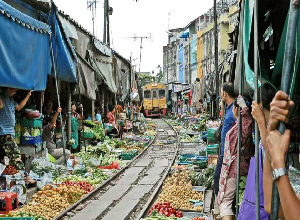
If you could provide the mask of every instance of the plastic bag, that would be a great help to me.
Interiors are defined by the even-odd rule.
[[[93,158],[90,158],[89,162],[88,160],[88,165],[91,167],[96,167],[102,163],[97,159],[92,157]]]
[[[52,174],[50,173],[43,173],[45,174],[41,177],[41,181],[39,181],[37,182],[37,186],[39,189],[48,184],[52,184],[53,182]]]
[[[6,166],[4,164],[0,163],[0,176],[6,168]]]

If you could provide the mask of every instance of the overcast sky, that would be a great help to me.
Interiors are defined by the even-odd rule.
[[[151,33],[151,39],[143,39],[143,44],[141,66],[141,71],[144,72],[158,71],[157,65],[163,66],[163,46],[167,44],[168,37],[167,33],[168,25],[170,29],[184,27],[190,22],[213,7],[213,0],[138,0],[138,2],[135,0],[109,0],[110,6],[113,7],[113,14],[110,18],[111,47],[128,60],[132,55],[133,63],[137,65],[137,72],[139,69],[140,39],[136,41],[129,37],[149,37]],[[87,9],[87,0],[54,0],[59,9],[69,15],[84,27],[92,33],[93,28],[92,21],[92,12]],[[95,34],[99,40],[103,40],[103,0],[98,0],[97,5],[95,23]]]

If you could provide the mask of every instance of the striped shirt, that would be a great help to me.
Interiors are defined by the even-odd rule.
[[[0,96],[3,102],[3,107],[4,108],[0,109],[0,135],[15,135],[15,109],[17,105],[17,102],[12,98],[11,98],[7,95],[4,95]]]

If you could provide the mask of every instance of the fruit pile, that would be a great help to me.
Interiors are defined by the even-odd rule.
[[[168,203],[164,202],[166,203],[157,203],[149,210],[148,215],[150,216],[153,210],[157,210],[159,214],[165,215],[167,217],[172,217],[170,216],[179,217],[183,217],[183,215],[181,211],[177,210]]]
[[[72,186],[79,187],[80,189],[85,191],[86,195],[87,194],[93,190],[94,189],[92,185],[89,183],[85,181],[77,181],[79,182],[71,181],[66,181],[64,182],[60,185],[69,187]]]

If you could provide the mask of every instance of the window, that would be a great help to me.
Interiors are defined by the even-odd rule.
[[[145,90],[144,93],[144,98],[151,98],[151,94],[150,90]]]
[[[165,97],[165,90],[159,90],[159,98],[161,99]]]
[[[17,200],[15,197],[12,202],[12,210],[18,209],[17,208]]]
[[[157,94],[156,91],[153,91],[152,96],[152,98],[157,98]]]
[[[5,200],[1,200],[0,203],[0,210],[1,212],[6,211],[6,201]]]

